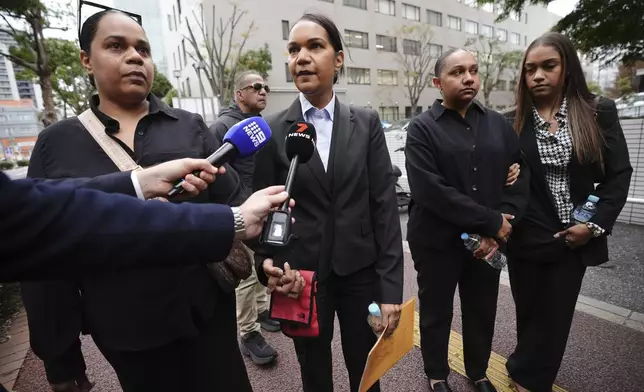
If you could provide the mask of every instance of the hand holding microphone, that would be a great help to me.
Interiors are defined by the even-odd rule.
[[[308,162],[314,154],[316,139],[316,132],[315,128],[311,123],[305,122],[297,122],[290,126],[285,140],[285,152],[291,163],[286,179],[285,192],[290,195],[293,185],[299,164]],[[286,246],[290,240],[291,234],[291,216],[289,208],[289,199],[286,199],[282,205],[278,210],[272,211],[268,217],[260,238],[260,242],[275,246]]]
[[[233,157],[238,157],[243,158],[253,155],[262,148],[271,137],[271,132],[270,128],[264,119],[258,116],[254,116],[239,122],[231,127],[223,137],[224,144],[206,159],[214,166],[218,167],[229,160]],[[182,185],[183,179],[175,183],[172,190],[168,193],[168,197],[175,196],[184,192],[185,190]],[[199,178],[199,171],[192,173]]]

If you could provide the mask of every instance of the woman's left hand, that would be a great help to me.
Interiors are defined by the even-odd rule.
[[[385,337],[390,337],[398,326],[402,307],[400,304],[381,304],[380,306],[382,317],[382,322],[383,326],[387,326],[386,333]]]
[[[592,237],[592,232],[586,224],[578,224],[563,231],[559,232],[554,235],[555,238],[564,237],[566,245],[571,249],[575,249],[588,243]]]
[[[518,163],[514,163],[509,169],[508,175],[507,177],[505,186],[510,186],[514,184],[517,180],[520,173],[520,166]]]

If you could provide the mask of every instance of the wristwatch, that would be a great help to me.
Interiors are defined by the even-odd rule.
[[[245,229],[244,219],[238,207],[231,207],[232,212],[233,212],[235,228],[235,233],[238,234],[245,234],[246,228]]]

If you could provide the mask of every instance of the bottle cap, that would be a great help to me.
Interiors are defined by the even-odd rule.
[[[470,238],[468,233],[462,233],[461,235],[461,239],[465,241],[466,240]]]
[[[589,195],[588,197],[588,201],[590,201],[596,203],[599,201],[599,197],[598,197],[594,195]]]
[[[381,312],[379,306],[375,303],[373,303],[369,305],[368,309],[370,314],[377,317],[381,316]]]

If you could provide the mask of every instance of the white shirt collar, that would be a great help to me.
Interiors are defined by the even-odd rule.
[[[306,114],[314,106],[309,102],[304,94],[300,92],[299,95],[299,99],[301,104],[302,112],[304,119],[308,118]],[[336,97],[334,92],[331,100],[325,107],[323,110],[325,110],[329,116],[329,117],[333,122],[335,105]]]

